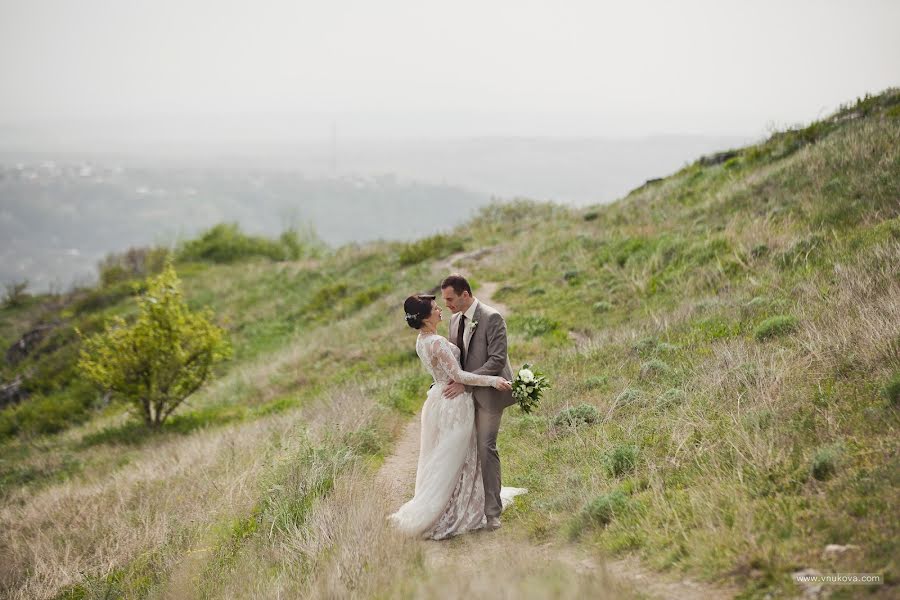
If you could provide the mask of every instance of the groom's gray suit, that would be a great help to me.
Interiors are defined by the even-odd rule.
[[[468,318],[465,324],[464,339],[459,339],[459,320],[464,313],[456,313],[450,319],[450,341],[462,349],[467,341],[461,365],[463,370],[483,375],[501,376],[508,380],[512,380],[512,371],[508,357],[506,323],[498,311],[476,300],[473,319],[477,324],[472,331]],[[466,390],[472,393],[475,400],[475,421],[479,456],[485,493],[485,513],[488,518],[499,516],[502,509],[500,496],[501,484],[500,459],[496,444],[503,409],[515,403],[511,392],[497,390],[491,387],[467,386]]]

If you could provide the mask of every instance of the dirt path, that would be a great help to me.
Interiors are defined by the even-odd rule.
[[[698,600],[733,598],[737,590],[714,587],[655,573],[643,567],[635,559],[603,560],[589,554],[587,549],[575,545],[553,543],[538,545],[532,543],[510,527],[501,527],[499,531],[467,534],[443,542],[421,541],[428,571],[451,570],[455,577],[465,578],[483,574],[485,557],[512,557],[520,565],[532,565],[536,569],[555,563],[560,565],[567,572],[590,577],[593,585],[601,585],[607,597],[616,597],[620,594],[632,596],[637,595],[661,599],[680,598]],[[377,486],[390,498],[391,506],[400,506],[413,495],[419,448],[420,416],[418,413],[408,424],[396,443],[393,454],[385,460],[376,477]],[[479,300],[493,306],[507,318],[510,313],[509,308],[495,301],[492,296],[500,286],[495,282],[482,282],[478,295]],[[459,271],[457,264],[461,260],[482,258],[488,251],[456,253],[441,265],[448,272]]]
[[[478,260],[491,253],[493,248],[485,248],[474,251],[460,252],[451,255],[444,260],[440,266],[445,273],[458,272],[464,276],[468,275],[466,270],[458,266],[461,261],[468,260]],[[509,310],[507,306],[496,301],[493,297],[494,293],[499,289],[500,284],[493,282],[482,282],[477,292],[476,297],[482,302],[496,309],[506,318],[509,314]]]
[[[541,567],[556,562],[569,571],[580,575],[596,574],[599,581],[606,581],[609,586],[635,590],[648,598],[701,600],[733,598],[738,590],[715,587],[656,573],[643,567],[634,559],[603,560],[589,554],[587,550],[576,545],[551,543],[539,545],[531,544],[511,528],[501,527],[498,531],[467,534],[447,541],[422,541],[427,570],[451,570],[460,577],[480,573],[484,568],[484,557],[511,555],[522,561]],[[417,414],[408,424],[396,444],[393,454],[386,459],[377,475],[376,481],[379,488],[389,495],[392,506],[400,506],[412,497],[418,457],[420,418]]]

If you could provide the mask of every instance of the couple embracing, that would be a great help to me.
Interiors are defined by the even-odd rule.
[[[421,412],[420,448],[416,476],[414,497],[389,517],[400,530],[412,535],[429,539],[443,539],[478,529],[494,530],[500,527],[500,513],[513,497],[528,490],[501,487],[500,462],[496,444],[503,409],[515,403],[511,390],[512,371],[508,358],[506,325],[500,313],[476,299],[467,280],[459,275],[451,275],[441,282],[442,298],[452,313],[449,340],[436,333],[443,314],[433,295],[412,295],[404,303],[407,325],[419,331],[415,347],[424,367],[434,379]]]

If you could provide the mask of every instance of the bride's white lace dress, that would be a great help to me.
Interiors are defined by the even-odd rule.
[[[402,530],[408,534],[434,539],[442,539],[481,528],[485,525],[483,482],[478,458],[474,420],[474,400],[468,391],[452,399],[442,397],[443,389],[451,380],[471,386],[489,386],[495,383],[500,377],[473,374],[462,370],[459,364],[459,349],[445,338],[436,334],[419,334],[416,345],[417,353],[436,383],[429,391],[421,413],[420,450],[416,477],[414,497],[389,518]],[[513,497],[528,490],[520,488],[501,488],[501,497],[504,508]]]

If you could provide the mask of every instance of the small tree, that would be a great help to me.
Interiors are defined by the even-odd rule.
[[[28,279],[21,282],[9,282],[5,284],[5,289],[6,291],[3,300],[3,306],[9,308],[15,308],[23,305],[30,296],[26,291],[29,284]]]
[[[146,292],[138,301],[140,313],[135,323],[129,326],[121,317],[115,317],[103,332],[85,340],[80,331],[76,330],[83,341],[78,366],[85,377],[103,390],[135,403],[139,408],[147,425],[158,429],[168,416],[189,396],[203,385],[210,375],[212,364],[231,356],[231,347],[224,330],[211,322],[212,312],[208,307],[201,312],[191,312],[181,298],[180,282],[170,260],[158,276],[148,279]]]

